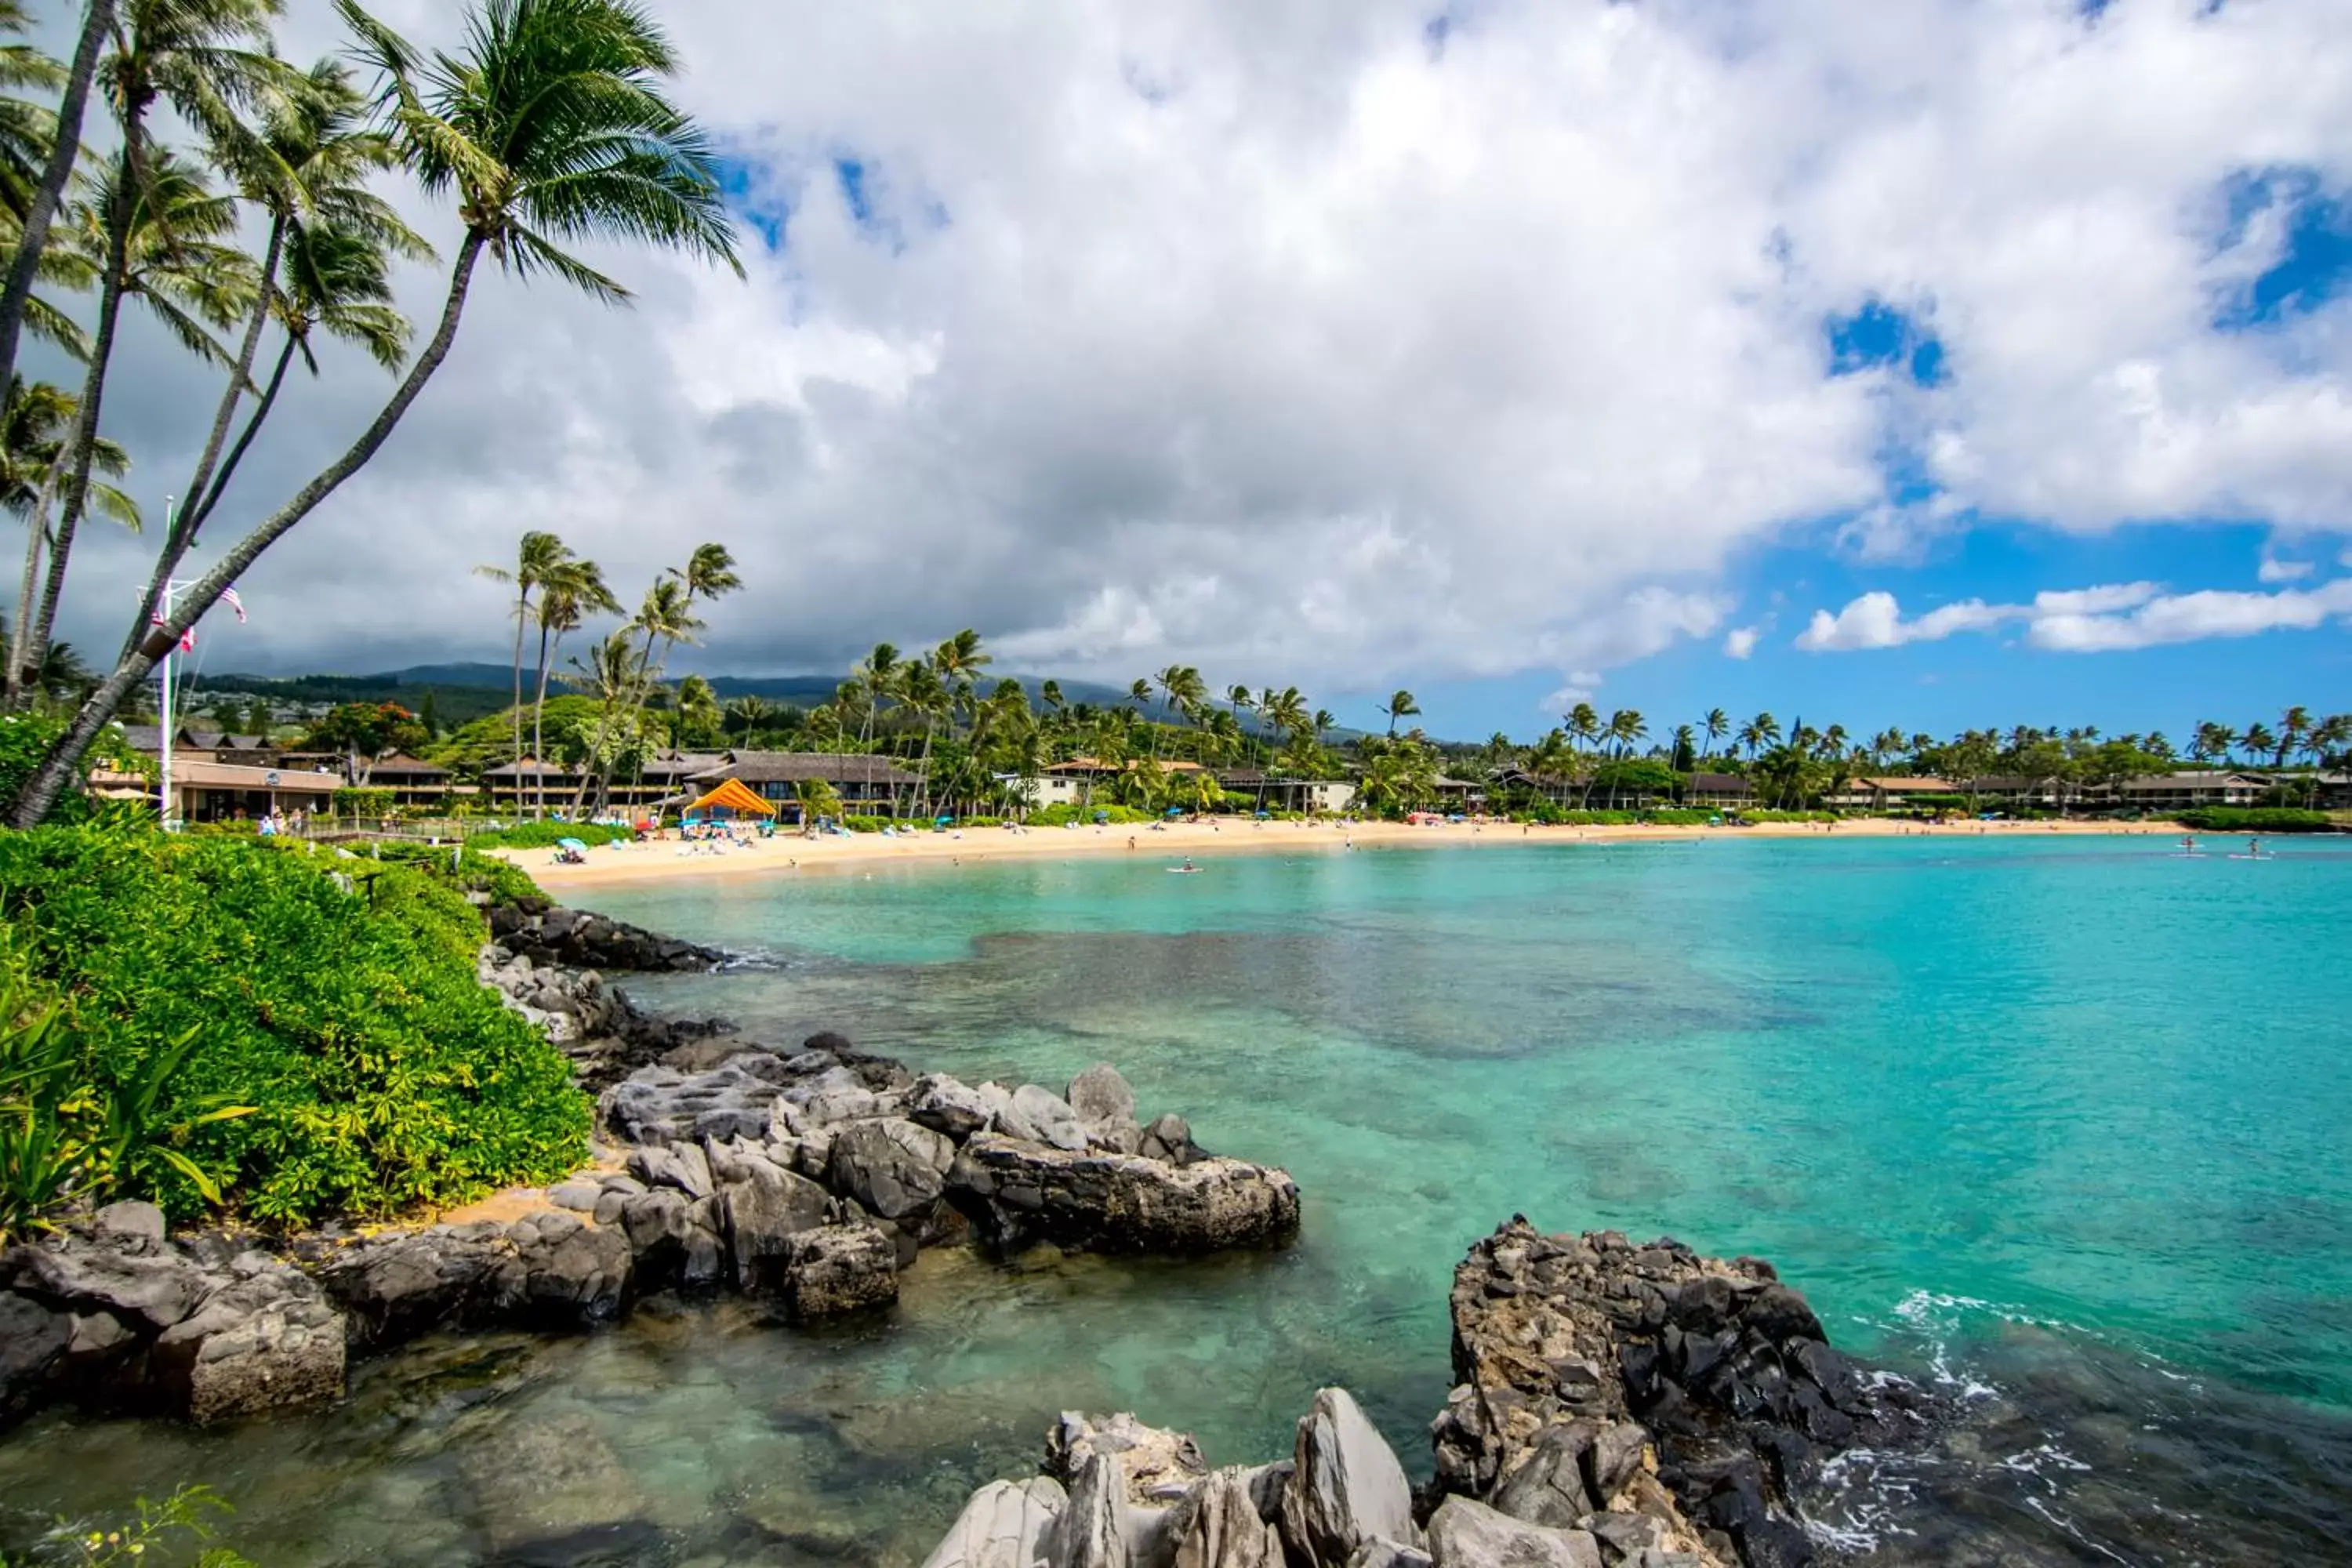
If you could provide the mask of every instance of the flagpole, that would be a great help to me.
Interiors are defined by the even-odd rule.
[[[175,638],[160,659],[161,685],[159,710],[161,731],[161,769],[160,819],[164,831],[169,832],[173,826],[172,757],[174,725],[173,708],[173,657],[178,643]],[[163,592],[159,615],[168,621],[175,584],[167,578]]]

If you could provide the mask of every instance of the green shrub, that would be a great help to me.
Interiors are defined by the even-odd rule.
[[[1126,806],[1104,803],[1094,805],[1059,805],[1044,808],[1032,814],[1028,820],[1032,826],[1056,827],[1074,823],[1090,826],[1100,813],[1110,825],[1143,825],[1158,819],[1153,814]]]
[[[474,848],[553,848],[562,838],[574,838],[593,847],[616,842],[633,842],[636,837],[634,829],[625,826],[539,821],[468,834],[466,844]]]
[[[394,792],[387,788],[345,786],[337,788],[331,797],[333,813],[338,816],[359,817],[382,817],[392,815],[395,808]]]
[[[252,1115],[193,1128],[174,1151],[220,1181],[233,1203],[255,1221],[282,1223],[461,1202],[507,1184],[553,1179],[583,1155],[590,1109],[561,1052],[475,979],[483,921],[461,895],[412,867],[274,844],[97,828],[48,828],[0,836],[0,912],[36,978],[58,994],[89,1080],[100,1093],[121,1095],[141,1082],[156,1052],[192,1039],[153,1113],[159,1125],[178,1126],[204,1106],[251,1105]],[[183,1216],[200,1207],[201,1188],[161,1152],[126,1160],[120,1185]]]
[[[410,867],[464,894],[487,894],[489,904],[542,907],[551,901],[526,871],[499,857],[453,845],[431,846],[402,841],[381,841],[367,847],[368,858]]]
[[[2275,808],[2207,807],[2178,813],[2175,820],[2194,830],[2219,833],[2292,833],[2333,831],[2339,826],[2328,814],[2321,811]]]
[[[0,813],[14,805],[17,795],[67,726],[64,720],[47,716],[21,714],[0,716]],[[152,781],[155,767],[152,761],[131,750],[121,731],[109,726],[93,743],[85,756],[84,768],[135,773]],[[93,820],[105,804],[88,797],[77,781],[62,792],[45,820],[52,823],[71,824]],[[114,810],[119,814],[152,815],[127,802]]]
[[[1705,826],[1719,818],[1719,814],[1711,810],[1696,808],[1659,808],[1647,813],[1648,823],[1659,826]]]

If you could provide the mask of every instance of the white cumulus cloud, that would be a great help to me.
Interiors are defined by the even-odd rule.
[[[1738,660],[1745,660],[1750,657],[1761,635],[1759,627],[1751,626],[1733,629],[1726,637],[1722,650],[1727,657]]]
[[[2113,615],[2054,615],[2037,618],[2028,630],[2028,640],[2038,647],[2064,652],[2116,651],[2221,637],[2241,637],[2280,629],[2313,630],[2333,618],[2352,618],[2352,579],[2340,579],[2310,590],[2284,590],[2274,593],[2210,591],[2157,597],[2126,613]]]
[[[465,574],[529,528],[555,528],[629,591],[705,538],[732,545],[750,589],[710,612],[708,668],[835,668],[881,637],[912,646],[973,625],[1021,665],[1122,678],[1177,657],[1218,679],[1294,680],[1330,691],[1539,669],[1601,671],[1724,628],[1733,562],[1826,519],[1882,556],[1988,513],[2074,529],[2210,515],[2327,527],[2352,514],[2352,297],[2239,333],[2216,325],[2289,244],[2287,195],[2245,217],[2225,193],[2268,170],[2352,189],[2352,39],[2338,0],[2117,0],[2093,19],[2069,0],[1780,0],[1769,5],[1496,0],[1465,9],[1434,42],[1423,0],[824,5],[658,0],[689,71],[679,96],[713,130],[778,249],[748,228],[750,283],[632,251],[592,253],[640,295],[627,313],[485,272],[452,359],[377,461],[245,579],[256,623],[215,659],[363,667],[409,657],[504,657],[501,595]],[[191,466],[214,383],[134,322],[107,411],[151,500]],[[369,368],[332,354],[260,442],[216,529],[258,517],[362,427],[385,388]],[[1933,385],[1887,365],[1832,375],[1824,323],[1880,299],[1943,348]],[[110,647],[143,572],[144,547],[110,531],[91,536],[68,597],[67,635]],[[1955,604],[1910,621],[1868,595],[1801,638],[1805,647],[1878,647],[1982,628],[2013,612]],[[459,41],[447,0],[384,0],[376,9],[428,48]],[[284,48],[300,59],[337,41],[326,0],[291,0]],[[404,306],[430,320],[439,280],[404,273]]]

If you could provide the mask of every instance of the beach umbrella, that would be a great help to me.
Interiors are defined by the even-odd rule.
[[[1177,817],[1182,815],[1181,807],[1168,807],[1165,815],[1169,817]]]
[[[558,847],[584,853],[589,847],[583,841],[575,837],[565,837],[557,840]]]

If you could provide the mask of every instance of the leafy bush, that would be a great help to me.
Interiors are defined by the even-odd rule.
[[[1659,808],[1646,814],[1646,820],[1654,826],[1704,826],[1719,819],[1719,813],[1701,808]]]
[[[0,812],[9,807],[67,726],[62,718],[21,714],[0,716]],[[110,727],[93,743],[85,757],[85,768],[137,773],[152,780],[153,763],[130,748],[121,731]],[[46,819],[52,823],[75,824],[91,820],[104,804],[91,799],[76,782],[62,792]]]
[[[338,787],[331,796],[333,813],[339,816],[365,817],[382,817],[392,814],[394,809],[394,792],[386,788]]]
[[[2333,831],[2339,826],[2326,812],[2278,808],[2207,807],[2179,813],[2175,820],[2195,830],[2217,833],[2292,833]]]
[[[1738,807],[1738,816],[1744,821],[1759,824],[1773,823],[1831,823],[1840,820],[1837,813],[1824,810],[1801,811]]]
[[[1129,807],[1105,803],[1097,805],[1058,805],[1043,808],[1032,814],[1028,820],[1032,826],[1056,827],[1073,823],[1092,824],[1097,814],[1102,814],[1108,823],[1116,825],[1142,825],[1158,819],[1153,814]]]
[[[584,823],[539,821],[469,834],[466,843],[472,848],[553,848],[562,838],[575,838],[593,847],[616,842],[632,842],[637,837],[633,827]]]
[[[49,828],[0,836],[0,910],[36,980],[54,989],[94,1090],[119,1098],[141,1083],[158,1052],[193,1041],[152,1110],[158,1125],[176,1126],[211,1104],[252,1105],[252,1115],[193,1128],[175,1152],[216,1178],[250,1218],[280,1223],[459,1202],[509,1183],[553,1179],[583,1155],[590,1110],[560,1051],[475,979],[482,920],[462,896],[411,866],[313,853],[301,847],[92,828]],[[198,1208],[201,1188],[172,1161],[142,1152],[125,1160],[120,1187],[184,1216]]]
[[[491,905],[544,906],[551,901],[528,873],[503,858],[453,845],[429,846],[411,842],[382,841],[368,846],[367,858],[411,868],[463,894],[485,894]]]

